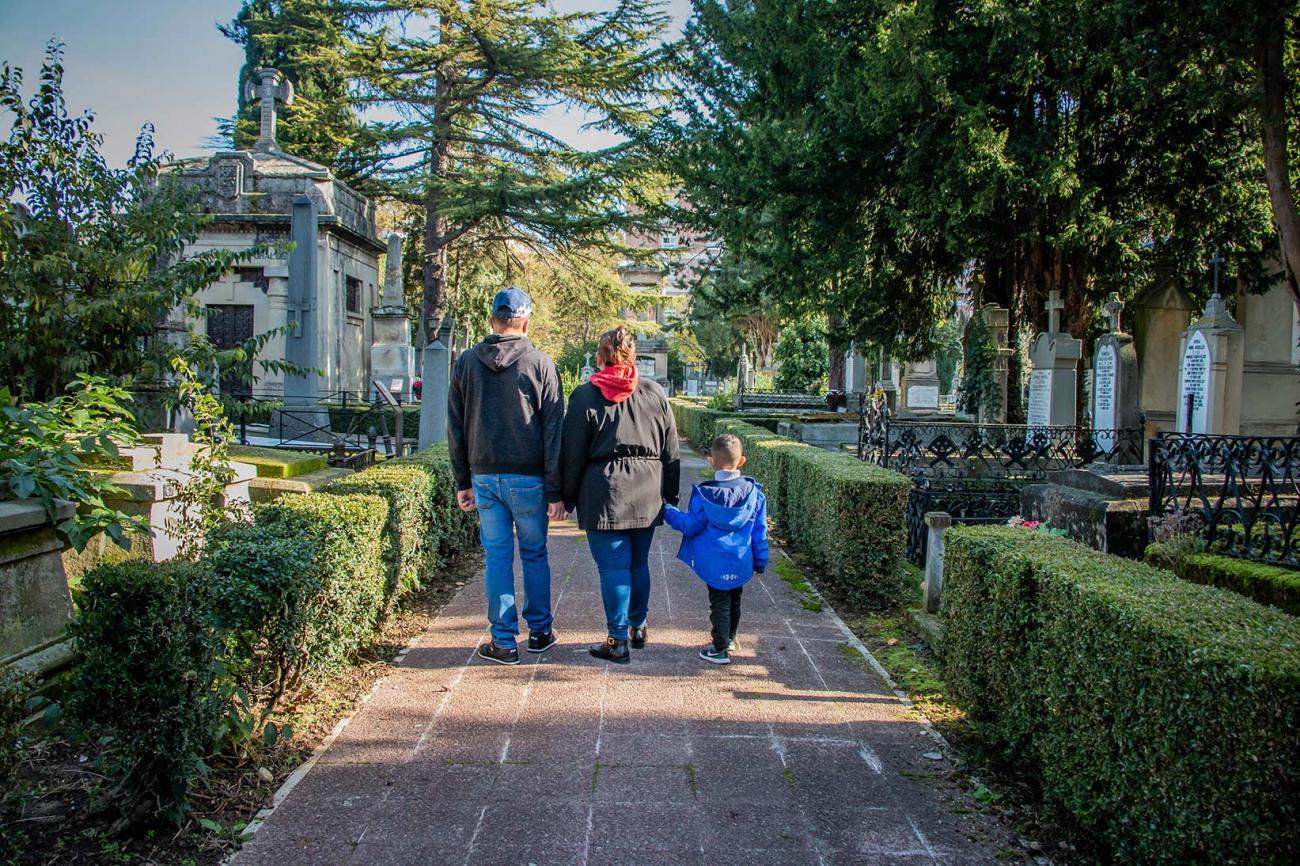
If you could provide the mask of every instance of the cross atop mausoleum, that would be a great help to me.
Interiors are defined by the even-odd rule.
[[[1060,314],[1065,305],[1060,296],[1059,290],[1051,290],[1049,293],[1049,298],[1045,305],[1049,318],[1048,333],[1060,333]]]
[[[245,101],[260,100],[260,118],[259,137],[253,146],[253,150],[279,150],[276,142],[277,100],[287,105],[293,104],[294,94],[292,84],[280,71],[273,68],[259,68],[245,83]]]
[[[1104,305],[1104,309],[1109,319],[1109,328],[1112,333],[1121,333],[1121,313],[1123,305],[1117,292],[1113,292],[1109,295],[1108,302]]]
[[[1217,249],[1214,255],[1209,261],[1213,269],[1213,294],[1219,295],[1219,281],[1220,267],[1225,261]]]

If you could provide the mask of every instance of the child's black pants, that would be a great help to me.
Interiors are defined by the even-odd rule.
[[[724,651],[736,636],[740,619],[743,587],[738,587],[728,590],[724,590],[708,587],[710,607],[710,618],[712,629],[712,640],[715,651]]]

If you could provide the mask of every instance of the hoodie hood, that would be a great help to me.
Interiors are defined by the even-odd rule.
[[[499,372],[508,368],[517,362],[532,346],[526,335],[518,334],[501,335],[491,334],[475,347],[475,355],[490,371]]]
[[[635,366],[627,365],[611,365],[600,370],[591,376],[590,382],[597,387],[605,398],[615,403],[624,402],[635,390],[639,380],[638,370]]]
[[[702,483],[697,486],[705,514],[711,524],[721,529],[732,531],[739,529],[750,521],[758,507],[760,484],[746,475],[735,479],[721,482],[716,481]]]

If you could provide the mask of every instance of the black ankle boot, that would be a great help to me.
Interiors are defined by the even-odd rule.
[[[630,655],[627,640],[618,640],[609,636],[604,643],[589,645],[589,651],[592,656],[615,663],[625,664],[630,662]]]
[[[647,625],[641,625],[643,626],[631,628],[629,634],[631,649],[644,649],[647,642]]]

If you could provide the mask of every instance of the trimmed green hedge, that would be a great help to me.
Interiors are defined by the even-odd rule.
[[[133,560],[94,569],[84,579],[80,618],[69,627],[80,659],[71,681],[66,704],[71,716],[109,739],[109,770],[116,778],[114,805],[129,817],[140,800],[152,799],[175,819],[182,815],[188,787],[212,749],[213,729],[224,707],[213,683],[218,679],[220,641],[213,627],[206,575],[200,567],[188,563]]]
[[[978,736],[1039,776],[1046,800],[1098,834],[1113,848],[1118,862],[1164,863],[1292,863],[1300,857],[1300,686],[1300,621],[1228,592],[1183,581],[1168,572],[1102,553],[1073,542],[1015,528],[956,527],[947,533],[943,601],[946,678]]]
[[[674,398],[669,401],[679,433],[698,448],[707,448],[715,435],[714,425],[717,420],[736,416],[732,413],[711,409],[706,406],[693,404]]]
[[[1267,605],[1272,605],[1292,615],[1300,616],[1300,572],[1276,566],[1205,552],[1167,557],[1160,544],[1151,544],[1147,550],[1147,560],[1151,564],[1168,568],[1185,580],[1230,590]]]
[[[822,450],[780,437],[763,428],[721,417],[712,421],[715,432],[732,432],[743,441],[747,460],[746,471],[764,485],[771,515],[795,549],[822,568],[818,582],[859,609],[894,605],[901,596],[906,572],[903,566],[906,548],[906,510],[912,484],[905,476],[858,460],[850,455]]]
[[[295,477],[327,468],[329,455],[324,454],[256,446],[230,445],[228,451],[233,461],[255,465],[258,477],[279,478],[283,479]]]
[[[211,534],[203,557],[210,574],[218,624],[227,635],[231,664],[243,686],[278,696],[305,677],[331,672],[371,634],[385,607],[388,582],[385,553],[394,541],[388,533],[388,502],[379,496],[316,493],[291,496],[255,508],[253,524],[227,524]]]

